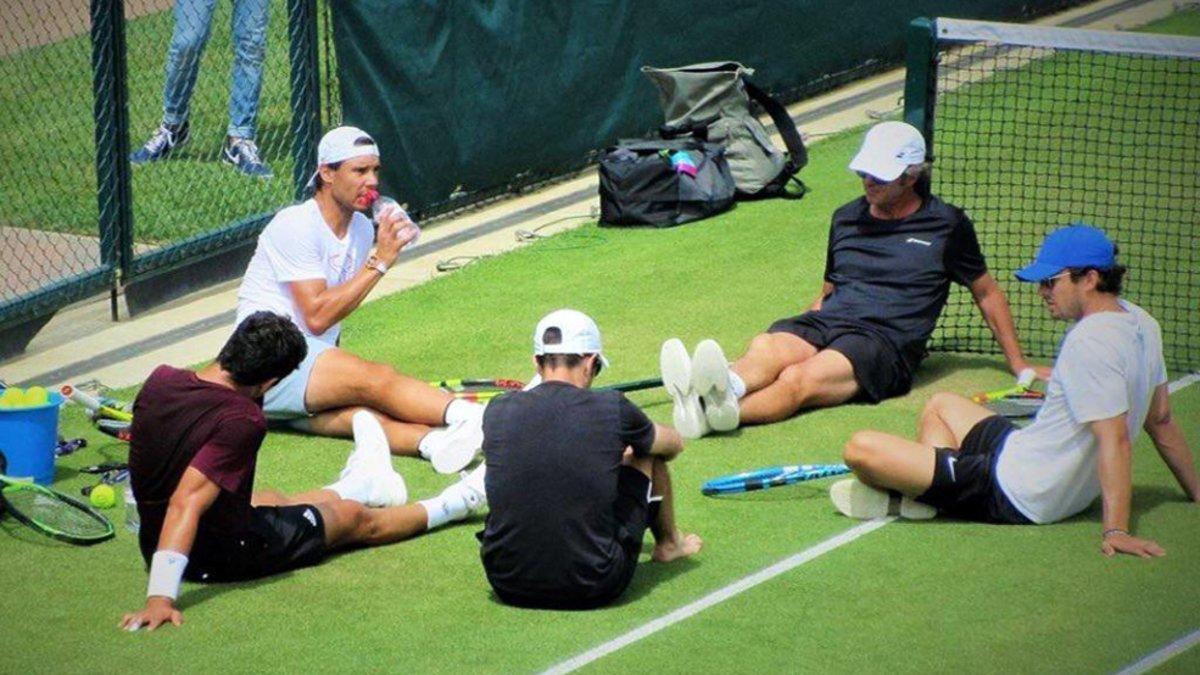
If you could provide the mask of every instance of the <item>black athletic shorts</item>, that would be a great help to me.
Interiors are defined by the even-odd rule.
[[[1004,524],[1028,524],[1032,522],[1018,511],[1003,492],[995,477],[996,464],[1008,435],[1017,428],[1010,420],[997,415],[983,419],[970,429],[957,453],[943,448],[937,449],[934,478],[931,487],[917,500],[935,507],[944,515],[965,520]]]
[[[592,587],[580,589],[578,594],[558,593],[551,595],[524,592],[518,587],[508,584],[503,588],[493,585],[495,593],[506,604],[531,608],[577,610],[593,609],[607,605],[615,600],[627,589],[634,575],[641,549],[645,531],[657,513],[660,501],[650,502],[651,481],[646,475],[632,467],[622,465],[618,477],[618,493],[615,509],[617,527],[616,540],[618,544],[617,556],[606,577]]]
[[[831,349],[844,355],[850,362],[861,393],[855,398],[873,403],[909,393],[912,383],[912,373],[896,347],[879,331],[857,321],[827,316],[811,311],[800,315],[775,321],[768,329],[768,333],[788,333],[799,337],[820,350]]]
[[[253,507],[250,528],[240,535],[194,547],[184,575],[191,581],[210,582],[232,582],[260,578],[319,563],[325,557],[326,551],[324,522],[319,509],[312,505],[274,506]]]

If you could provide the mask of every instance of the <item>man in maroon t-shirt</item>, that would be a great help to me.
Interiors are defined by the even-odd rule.
[[[355,545],[378,545],[396,542],[470,515],[485,504],[481,472],[469,474],[434,498],[408,505],[404,479],[392,469],[387,439],[378,419],[363,409],[352,416],[355,447],[337,481],[324,488],[290,496],[272,491],[253,492],[256,457],[267,428],[260,401],[265,391],[296,368],[307,352],[303,336],[288,318],[260,311],[241,322],[213,364],[195,372],[160,365],[147,380],[135,401],[129,464],[132,485],[141,519],[139,545],[150,569],[147,602],[141,611],[123,616],[121,627],[132,631],[144,626],[152,630],[167,621],[180,626],[183,617],[175,604],[181,581],[234,581],[252,579],[318,563],[329,550]]]

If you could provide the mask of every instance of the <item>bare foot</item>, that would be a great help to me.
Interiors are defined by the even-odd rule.
[[[700,551],[703,545],[702,539],[696,534],[685,534],[677,533],[673,538],[656,543],[651,556],[654,561],[663,563],[690,556]]]

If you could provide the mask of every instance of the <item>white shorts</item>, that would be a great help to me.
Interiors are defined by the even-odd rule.
[[[268,420],[283,421],[309,417],[311,413],[305,407],[305,395],[309,378],[318,357],[325,351],[335,346],[310,336],[305,336],[308,351],[305,358],[297,369],[281,380],[267,391],[264,397],[264,412]]]

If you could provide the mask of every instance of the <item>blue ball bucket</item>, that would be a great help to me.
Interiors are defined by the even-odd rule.
[[[49,485],[54,480],[55,466],[54,450],[57,443],[59,409],[64,399],[58,392],[49,392],[49,403],[41,406],[22,408],[0,408],[0,451],[5,455],[8,464],[7,475],[16,478],[33,478],[34,482],[43,485]]]

